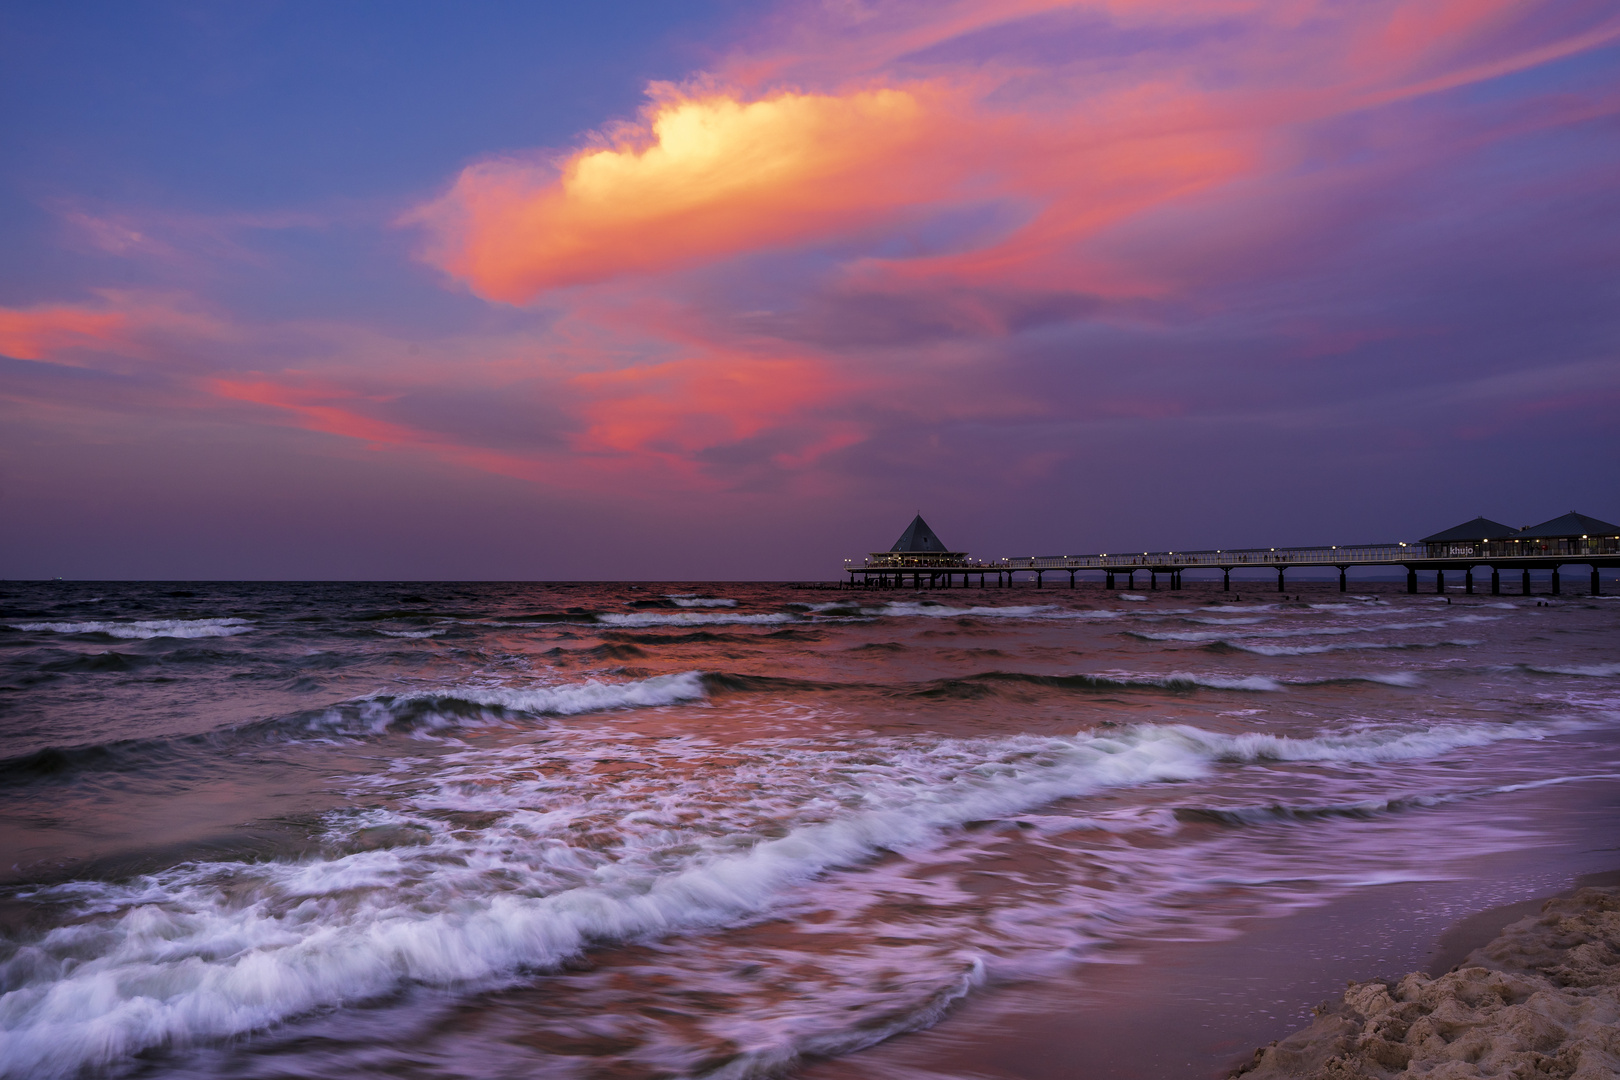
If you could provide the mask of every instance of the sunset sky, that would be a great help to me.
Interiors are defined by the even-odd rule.
[[[1620,519],[1620,18],[1613,0],[1041,0],[779,3],[9,3],[0,16],[0,578],[828,578],[845,558],[888,545],[919,510],[948,543],[982,556],[1411,539],[1481,514],[1519,526],[1572,510]]]

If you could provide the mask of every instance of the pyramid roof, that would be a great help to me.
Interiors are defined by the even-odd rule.
[[[1521,539],[1590,536],[1620,536],[1619,526],[1572,511],[1564,515],[1519,531],[1513,535]]]
[[[890,552],[946,552],[946,547],[922,517],[918,514],[891,548]]]
[[[1510,526],[1480,516],[1472,520],[1427,537],[1422,538],[1419,543],[1440,543],[1502,539],[1513,535],[1517,530]]]

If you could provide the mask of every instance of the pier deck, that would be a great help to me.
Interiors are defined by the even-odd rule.
[[[1341,591],[1348,589],[1347,571],[1350,567],[1399,566],[1406,568],[1408,592],[1418,592],[1418,571],[1435,572],[1436,591],[1444,591],[1446,572],[1461,574],[1466,592],[1474,592],[1474,569],[1489,568],[1492,594],[1501,594],[1501,572],[1520,570],[1522,593],[1529,595],[1531,570],[1551,571],[1551,592],[1560,593],[1560,568],[1569,565],[1590,566],[1592,595],[1600,594],[1598,569],[1620,566],[1620,535],[1536,544],[1507,540],[1456,544],[1402,543],[1326,546],[1009,557],[991,562],[908,553],[879,553],[859,564],[845,561],[849,587],[893,588],[902,587],[953,587],[959,575],[964,587],[986,587],[993,576],[998,587],[1012,586],[1016,573],[1033,574],[1035,588],[1043,587],[1045,574],[1068,572],[1071,589],[1081,571],[1102,572],[1106,587],[1115,588],[1118,576],[1125,575],[1134,589],[1136,573],[1147,573],[1151,588],[1157,588],[1159,575],[1168,576],[1170,589],[1180,588],[1185,570],[1221,570],[1227,591],[1233,569],[1275,569],[1279,593],[1286,590],[1285,573],[1291,568],[1338,567]]]

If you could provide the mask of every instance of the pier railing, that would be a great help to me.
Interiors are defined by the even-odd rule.
[[[1082,569],[1124,570],[1167,567],[1178,568],[1212,568],[1256,566],[1387,564],[1428,557],[1424,547],[1418,544],[1391,543],[1369,545],[1239,549],[1175,552],[1111,553],[1080,556],[1036,556],[1005,558],[1000,561],[1000,568],[1013,570]]]
[[[993,561],[972,560],[961,553],[876,553],[861,563],[846,564],[846,571],[989,571],[1102,570],[1106,571],[1197,568],[1224,569],[1255,567],[1393,565],[1427,562],[1497,561],[1504,560],[1578,561],[1583,557],[1601,557],[1608,561],[1620,557],[1620,537],[1597,536],[1545,541],[1485,541],[1456,544],[1430,544],[1410,542],[1359,545],[1115,553],[1011,557]]]

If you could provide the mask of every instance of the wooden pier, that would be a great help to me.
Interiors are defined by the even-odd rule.
[[[993,561],[973,560],[964,552],[949,552],[919,515],[891,550],[872,553],[860,564],[846,559],[847,588],[954,588],[986,587],[992,578],[998,587],[1012,587],[1018,574],[1032,575],[1035,589],[1044,587],[1045,574],[1067,574],[1070,589],[1082,572],[1101,572],[1105,588],[1117,588],[1121,577],[1134,589],[1137,574],[1147,575],[1149,589],[1157,589],[1160,576],[1166,577],[1169,589],[1181,589],[1183,573],[1189,570],[1221,571],[1225,590],[1230,591],[1232,570],[1261,569],[1276,571],[1278,592],[1286,591],[1286,571],[1296,568],[1337,567],[1340,591],[1348,590],[1347,570],[1359,566],[1401,566],[1407,570],[1407,592],[1419,592],[1419,573],[1434,573],[1435,592],[1445,592],[1447,573],[1461,578],[1466,594],[1475,592],[1475,570],[1489,569],[1491,595],[1502,593],[1502,574],[1518,572],[1521,594],[1531,594],[1531,571],[1551,571],[1550,593],[1560,595],[1562,568],[1576,564],[1590,567],[1590,595],[1600,595],[1599,568],[1620,567],[1620,527],[1574,512],[1519,531],[1481,518],[1419,541],[1378,544],[1009,557]]]

